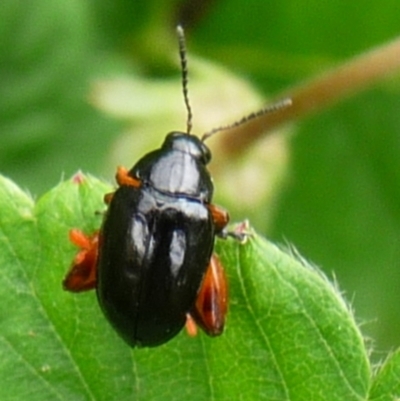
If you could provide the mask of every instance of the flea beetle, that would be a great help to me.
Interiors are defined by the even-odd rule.
[[[227,283],[223,268],[218,258],[213,252],[215,237],[230,235],[226,230],[229,218],[226,211],[212,203],[213,183],[207,167],[212,155],[203,141],[214,133],[242,123],[261,114],[286,107],[289,101],[283,101],[228,126],[218,128],[204,135],[201,139],[191,134],[192,117],[187,88],[187,66],[184,33],[182,27],[177,27],[184,99],[188,115],[186,132],[172,132],[167,135],[161,147],[145,155],[129,170],[119,167],[116,176],[118,188],[115,192],[105,195],[105,202],[108,206],[100,231],[89,236],[76,229],[70,231],[70,240],[80,248],[63,283],[64,289],[74,292],[96,289],[99,304],[105,316],[120,336],[132,347],[151,347],[160,345],[170,340],[186,325],[189,333],[196,334],[196,323],[210,336],[220,335],[224,328],[227,305]]]

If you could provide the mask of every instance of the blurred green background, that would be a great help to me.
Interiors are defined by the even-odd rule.
[[[241,77],[258,97],[260,93],[266,98],[319,74],[353,56],[393,38],[400,33],[400,6],[397,0],[324,2],[305,0],[290,1],[238,0],[171,1],[39,0],[25,1],[2,0],[0,8],[0,171],[37,197],[79,169],[111,180],[117,161],[128,166],[135,161],[143,143],[157,146],[167,131],[184,128],[185,117],[179,84],[179,70],[176,65],[177,49],[174,27],[179,20],[186,28],[190,62],[195,72],[190,89],[191,94],[201,90],[203,81],[212,86],[206,97],[218,97],[221,82],[212,74],[221,67],[225,67],[224,83],[238,84],[233,77]],[[321,267],[329,275],[335,275],[340,287],[351,302],[365,334],[373,339],[376,355],[400,345],[400,116],[399,80],[394,77],[317,115],[295,123],[290,127],[287,175],[274,202],[263,205],[271,215],[264,234],[278,242],[292,242],[306,258]],[[144,136],[133,147],[131,161],[126,161],[128,131]],[[116,91],[112,83],[121,77],[131,80],[132,90],[123,98],[123,79]],[[234,100],[238,110],[248,111],[247,94]],[[98,82],[111,82],[111,87],[99,91]],[[179,114],[173,116],[176,97]],[[214,162],[218,164],[219,154],[214,151]],[[260,185],[269,185],[259,176]],[[242,115],[234,114],[230,122]]]

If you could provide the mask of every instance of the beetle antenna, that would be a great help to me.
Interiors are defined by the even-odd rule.
[[[261,116],[279,111],[292,105],[292,100],[289,98],[287,98],[265,107],[244,117],[240,120],[233,123],[215,128],[210,131],[202,135],[201,141],[203,142],[212,136],[219,132],[237,127],[252,120]]]
[[[182,84],[184,99],[185,104],[187,112],[187,131],[186,129],[187,134],[190,134],[192,127],[192,112],[191,107],[189,102],[188,91],[188,73],[186,53],[186,49],[184,29],[181,25],[178,25],[176,29],[178,37],[179,45],[179,51],[181,67],[182,79]]]

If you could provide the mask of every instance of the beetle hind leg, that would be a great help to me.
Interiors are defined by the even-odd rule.
[[[224,327],[228,301],[227,286],[227,282],[224,270],[220,261],[214,253],[211,258],[210,262],[197,297],[195,305],[190,314],[191,319],[196,323],[210,336],[217,336],[222,334]],[[193,328],[193,322],[188,318],[186,326],[189,335],[195,335],[196,331]]]

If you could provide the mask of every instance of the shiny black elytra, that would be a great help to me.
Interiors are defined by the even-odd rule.
[[[64,289],[74,292],[96,289],[98,301],[105,316],[117,332],[130,346],[149,347],[161,345],[175,336],[186,324],[189,334],[196,334],[195,322],[209,335],[214,336],[221,334],[224,328],[227,305],[227,284],[223,268],[213,251],[215,235],[224,236],[229,217],[226,211],[212,204],[213,184],[206,166],[211,158],[211,153],[203,141],[218,131],[240,124],[260,115],[286,107],[291,102],[285,101],[251,115],[232,125],[215,129],[200,139],[190,134],[192,116],[187,94],[187,72],[183,29],[178,26],[184,99],[188,113],[187,132],[173,132],[167,135],[161,148],[149,153],[139,160],[131,170],[118,169],[116,177],[119,187],[114,193],[105,195],[105,201],[108,206],[100,231],[89,236],[76,229],[70,231],[70,240],[80,248],[63,283]]]
[[[212,254],[216,230],[211,213],[207,206],[211,201],[213,190],[211,178],[205,166],[210,159],[210,152],[198,138],[182,133],[175,132],[168,135],[162,147],[144,157],[129,171],[128,176],[140,180],[141,184],[139,188],[129,185],[123,185],[114,193],[102,228],[98,262],[98,280],[97,293],[101,308],[118,333],[132,346],[152,346],[164,343],[177,334],[185,324],[187,313],[191,312]]]
[[[71,240],[81,248],[64,282],[64,289],[76,292],[96,288],[99,304],[104,314],[121,337],[131,346],[156,346],[164,343],[176,335],[188,320],[199,324],[207,334],[214,336],[222,333],[227,306],[227,295],[225,275],[216,255],[212,255],[215,235],[221,234],[228,221],[228,213],[211,204],[213,184],[206,166],[211,157],[209,150],[199,138],[178,131],[168,134],[161,148],[146,155],[129,171],[119,167],[117,174],[118,189],[114,193],[106,195],[105,200],[109,205],[100,232],[89,237],[76,230],[71,231]],[[189,331],[193,331],[193,323],[189,324]]]

